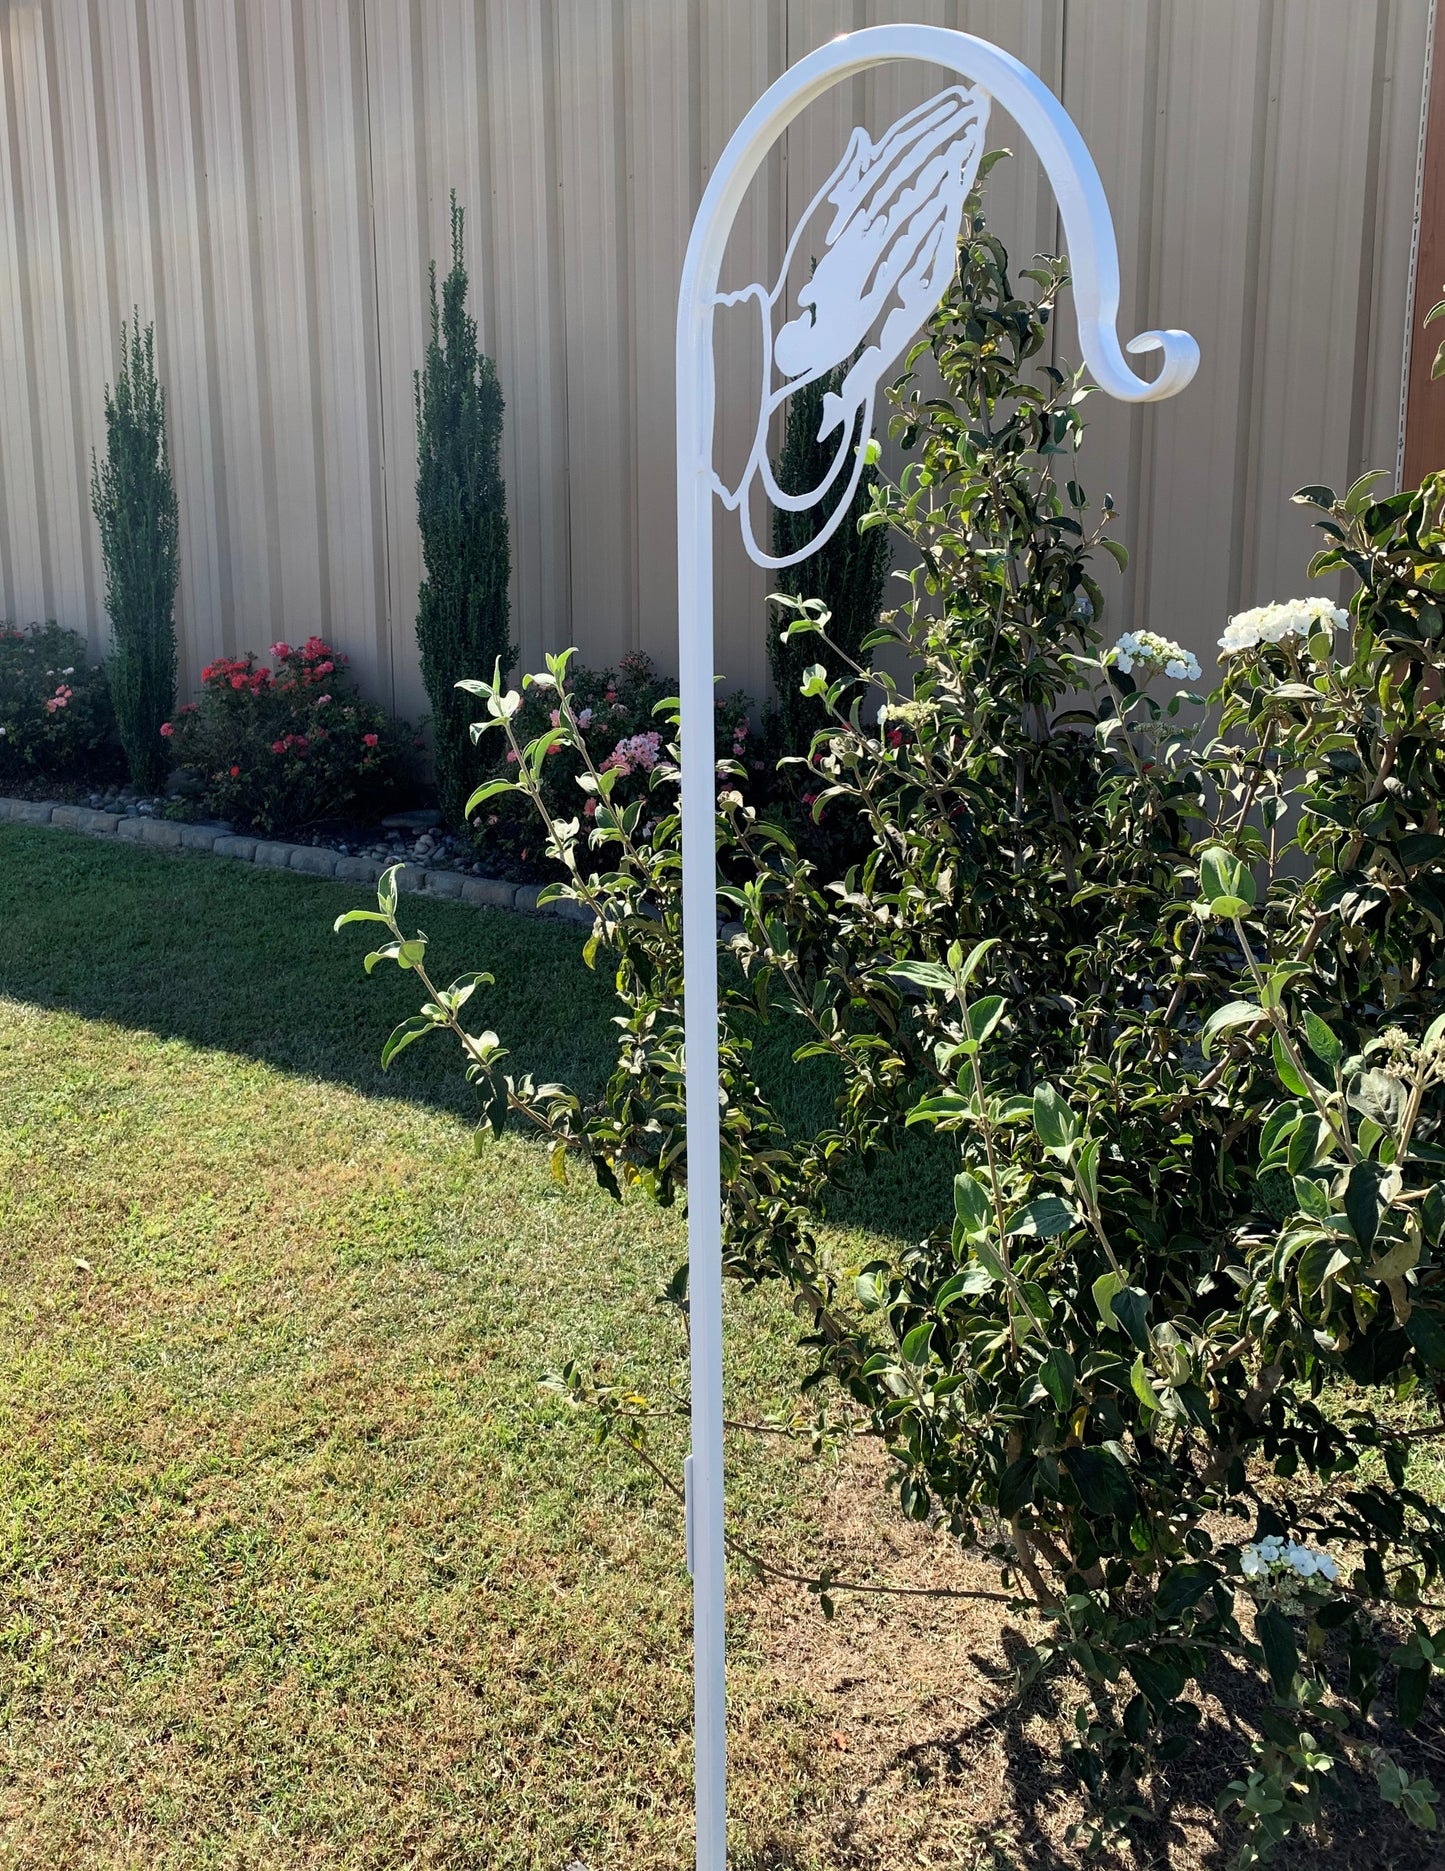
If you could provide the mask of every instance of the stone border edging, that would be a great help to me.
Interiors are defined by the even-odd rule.
[[[74,805],[0,797],[0,823],[51,826],[99,838],[116,839],[162,850],[191,850],[330,880],[374,885],[389,865],[377,860],[340,854],[324,848],[234,835],[218,827],[132,815],[127,816]],[[523,885],[404,864],[397,878],[399,890],[480,907],[507,909],[593,927],[594,917],[582,905],[566,900],[538,904],[541,885]]]

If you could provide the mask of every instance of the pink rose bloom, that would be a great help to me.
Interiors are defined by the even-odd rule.
[[[316,705],[321,706],[329,704],[333,698],[329,694],[323,694],[316,698]]]
[[[285,739],[278,739],[272,742],[272,750],[274,753],[281,754],[285,752],[288,744]]]
[[[159,731],[162,737],[169,738],[172,736],[174,731],[173,726],[170,722],[162,723]]]
[[[270,655],[275,659],[280,660],[285,658],[291,654],[290,646],[282,640],[270,645]]]
[[[376,733],[368,733],[363,736],[363,744],[369,748],[373,748],[377,746],[379,737]]]

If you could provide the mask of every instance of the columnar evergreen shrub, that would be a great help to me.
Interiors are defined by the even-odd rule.
[[[153,325],[141,330],[137,317],[121,334],[121,360],[114,388],[105,391],[106,452],[103,462],[92,457],[92,503],[100,533],[108,612],[112,631],[109,678],[119,732],[134,785],[153,791],[163,783],[168,763],[159,728],[172,709],[176,678],[174,607],[178,573],[178,512],[168,453],[165,391],[156,378]]]
[[[737,1279],[781,1283],[816,1362],[810,1381],[886,1445],[902,1510],[997,1561],[1002,1591],[1041,1620],[1029,1673],[1069,1678],[1076,1715],[1066,1757],[1087,1798],[1086,1844],[1128,1827],[1151,1778],[1191,1749],[1205,1673],[1224,1663],[1251,1731],[1217,1788],[1247,1866],[1363,1784],[1431,1829],[1437,1796],[1409,1739],[1444,1661],[1445,1511],[1411,1482],[1418,1438],[1437,1434],[1445,1380],[1445,702],[1445,475],[1406,495],[1306,488],[1327,540],[1313,570],[1353,575],[1348,612],[1321,598],[1264,607],[1229,624],[1212,728],[1187,650],[1145,629],[1109,641],[1094,564],[1113,543],[1111,503],[1091,514],[1079,479],[1085,384],[1040,360],[1064,268],[1041,260],[1021,293],[974,203],[954,288],[927,332],[944,394],[895,385],[893,422],[912,457],[897,486],[879,484],[869,524],[891,527],[919,556],[909,598],[883,625],[908,684],[831,644],[823,606],[799,600],[790,630],[815,650],[802,685],[829,716],[810,749],[821,807],[857,822],[869,855],[843,877],[821,871],[746,805],[731,763],[719,762],[718,843],[730,862],[723,895],[744,926],[723,976],[720,1042],[726,1266]],[[387,1058],[431,1030],[452,1030],[485,1097],[485,1128],[515,1110],[600,1178],[672,1200],[685,1171],[676,743],[653,770],[649,798],[613,805],[616,781],[584,754],[564,655],[523,684],[558,710],[545,744],[517,738],[524,693],[479,682],[487,723],[515,753],[513,785],[534,801],[570,896],[594,911],[593,955],[613,970],[622,1004],[617,1073],[600,1108],[505,1072],[498,1034],[469,1032],[463,1011],[476,977],[434,986],[423,939],[404,937],[390,877],[370,918],[388,927],[381,955],[419,973],[429,999],[388,1041]],[[852,1265],[817,1238],[830,1199],[915,1132],[952,1157],[936,1210],[916,1238]],[[795,1024],[798,1061],[820,1060],[836,1090],[833,1119],[814,1135],[791,1135],[753,1069],[749,1035],[759,1014]],[[640,1449],[676,1406],[571,1366],[558,1384]],[[535,774],[559,733],[579,753],[590,821],[545,808]],[[815,1583],[826,1610],[846,1584],[828,1567]],[[685,1269],[664,1296],[686,1306]]]
[[[818,599],[830,613],[830,635],[850,656],[860,657],[866,637],[877,626],[890,556],[889,536],[881,529],[859,530],[859,521],[870,511],[878,474],[873,464],[866,466],[844,522],[814,557],[777,572],[777,588],[786,595]],[[798,495],[820,485],[836,454],[836,437],[819,440],[825,397],[837,393],[845,373],[841,367],[799,390],[788,402],[782,451],[773,467],[777,483],[784,492]],[[785,638],[786,617],[771,607],[768,624],[768,652],[783,752],[804,754],[827,715],[820,702],[802,694],[802,671],[810,659],[806,645]],[[773,553],[778,558],[801,549],[818,530],[818,514],[776,509],[773,524]]]
[[[438,296],[435,262],[429,268],[431,331],[424,367],[415,380],[418,451],[417,505],[425,575],[419,594],[417,629],[422,675],[432,707],[435,767],[440,806],[449,824],[461,826],[468,794],[477,781],[478,761],[469,730],[473,707],[454,685],[465,676],[510,666],[515,652],[509,640],[509,534],[500,458],[503,400],[493,361],[479,352],[476,325],[466,308],[468,277],[464,266],[463,211],[452,196],[452,266]]]

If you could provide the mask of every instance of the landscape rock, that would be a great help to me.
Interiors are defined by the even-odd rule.
[[[472,906],[511,909],[515,906],[516,886],[501,879],[485,878],[468,878],[462,882],[461,895],[462,900]]]
[[[255,848],[253,860],[257,865],[285,869],[289,867],[293,847],[288,843],[269,841],[258,841]]]
[[[180,825],[164,820],[146,819],[141,821],[141,841],[145,844],[165,849],[180,849],[182,842]]]
[[[462,893],[463,879],[458,873],[449,871],[427,870],[426,875],[426,889],[428,894],[440,897],[459,898]]]
[[[214,854],[239,860],[249,862],[254,860],[257,843],[255,839],[242,836],[223,836],[217,838],[212,848]]]
[[[342,856],[337,859],[334,875],[338,880],[365,883],[375,883],[382,873],[383,865],[374,859],[365,857]]]
[[[329,877],[335,875],[338,859],[334,852],[324,847],[292,846],[289,868],[306,874]]]
[[[50,803],[19,800],[11,800],[10,822],[37,825],[47,824],[51,822],[54,808]]]

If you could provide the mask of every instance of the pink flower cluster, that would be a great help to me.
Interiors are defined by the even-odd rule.
[[[63,682],[58,685],[54,695],[46,700],[45,707],[48,713],[53,714],[67,706],[73,695],[73,689],[67,684]]]
[[[650,730],[619,741],[611,753],[602,763],[602,770],[616,769],[623,778],[635,771],[651,772],[656,765],[661,751],[661,737],[658,731]]]

